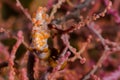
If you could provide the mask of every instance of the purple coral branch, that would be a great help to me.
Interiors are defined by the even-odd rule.
[[[51,9],[54,3],[54,0],[48,0],[47,4],[46,5],[47,9]]]
[[[93,76],[94,74],[97,70],[98,68],[102,66],[102,64],[107,58],[110,54],[120,50],[120,47],[118,46],[117,46],[113,48],[109,48],[108,45],[109,44],[113,44],[111,45],[115,46],[115,43],[104,39],[101,35],[101,34],[97,32],[98,31],[94,29],[96,28],[92,28],[95,26],[95,23],[91,23],[91,24],[87,26],[100,40],[103,45],[105,50],[104,51],[102,55],[95,66],[93,68],[88,74],[84,76],[82,80],[86,80],[90,78],[92,74]],[[111,52],[111,50],[112,50],[112,51]]]
[[[102,80],[118,80],[120,76],[120,67],[119,65],[118,69],[113,72],[110,73],[110,74],[103,77]]]

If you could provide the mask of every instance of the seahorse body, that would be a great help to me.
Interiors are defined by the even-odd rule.
[[[39,7],[35,14],[34,15],[32,19],[33,25],[34,25],[32,29],[32,45],[31,45],[33,49],[37,51],[38,52],[40,53],[36,53],[40,55],[38,56],[42,59],[44,59],[48,57],[49,51],[47,41],[50,36],[50,32],[49,32],[47,24],[48,24],[50,20],[48,15],[46,13],[46,9],[42,7]]]

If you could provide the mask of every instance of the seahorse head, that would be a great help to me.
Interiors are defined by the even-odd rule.
[[[50,21],[48,14],[46,13],[47,11],[48,10],[44,7],[39,7],[35,13],[34,12],[32,20],[33,24],[40,25],[44,25],[49,23]]]

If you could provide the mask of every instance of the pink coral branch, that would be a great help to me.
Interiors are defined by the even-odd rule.
[[[94,22],[90,22],[92,23],[87,26],[93,34],[99,38],[101,42],[105,49],[106,48],[108,47],[106,44],[104,39],[101,35],[94,27],[95,26],[96,26]]]
[[[24,8],[21,4],[19,0],[16,0],[16,4],[22,11],[29,20],[32,21],[30,14],[25,10],[27,9],[24,9]]]
[[[50,19],[54,19],[54,15],[57,11],[57,8],[58,10],[61,6],[66,0],[58,0],[58,3],[54,5],[53,4],[53,8],[50,15]]]
[[[9,57],[9,55],[8,48],[2,44],[0,42],[0,55],[1,55],[5,56],[3,57],[4,59],[1,58],[0,61],[0,63],[4,61],[2,60],[7,61]]]
[[[74,57],[70,58],[69,57],[69,61],[70,61],[74,62],[76,59],[80,59],[80,63],[82,64],[85,63],[86,59],[81,57],[80,55],[85,51],[87,47],[90,42],[91,38],[91,36],[89,36],[88,40],[78,52],[75,51],[74,53]],[[69,49],[71,50],[70,47]],[[72,52],[73,52],[73,51],[72,50]]]
[[[88,45],[86,44],[87,45],[83,47],[83,48],[84,49],[77,52],[75,48],[70,45],[69,40],[69,36],[66,34],[65,34],[60,38],[62,39],[64,43],[68,48],[75,56],[74,57],[70,59],[68,59],[73,61],[78,58],[79,58],[81,63],[85,63],[86,59],[81,57],[81,55],[79,55],[83,52],[81,51],[84,51],[85,47]]]
[[[23,39],[22,31],[19,31],[17,35],[18,36],[16,44],[14,45],[9,58],[9,64],[8,62],[9,70],[10,70],[9,73],[9,80],[14,80],[15,75],[15,71],[13,65],[14,67],[14,61],[16,52],[21,43],[22,43]]]
[[[103,62],[107,57],[110,52],[107,50],[105,51],[104,51],[102,56],[101,56],[99,60],[95,66],[93,66],[93,68],[86,76],[85,74],[85,78],[84,76],[82,80],[86,80],[90,78],[92,74],[93,76],[94,74],[97,70],[100,66],[101,68],[101,65]]]
[[[118,11],[113,8],[112,8],[108,10],[108,14],[114,15],[113,16],[116,23],[120,23],[120,16]],[[106,6],[109,4],[109,0],[103,0]]]
[[[21,75],[21,77],[20,75],[21,80],[28,80],[27,73],[27,72],[26,68],[22,68],[20,71]]]

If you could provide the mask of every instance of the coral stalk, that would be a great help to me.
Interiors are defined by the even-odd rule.
[[[21,43],[22,43],[23,39],[22,31],[19,31],[17,35],[18,39],[17,37],[17,41],[15,45],[14,45],[9,58],[9,64],[8,62],[9,70],[10,70],[9,73],[9,80],[16,80],[14,79],[15,75],[14,62],[16,52]]]

